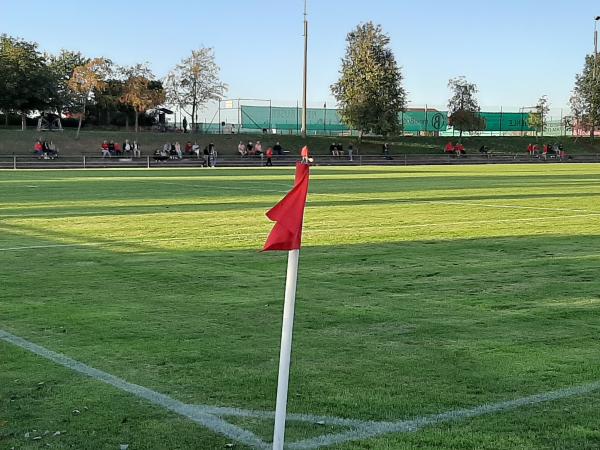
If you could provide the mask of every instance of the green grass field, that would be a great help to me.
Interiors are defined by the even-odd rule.
[[[301,255],[288,412],[379,422],[412,419],[600,381],[600,277],[600,168],[597,164],[382,168],[313,168]],[[196,170],[0,171],[0,329],[51,350],[187,404],[270,411],[274,409],[286,259],[285,252],[258,253],[272,225],[263,215],[292,184],[292,169],[202,169]],[[174,413],[0,340],[0,449],[116,449],[127,443],[130,450],[251,448]],[[391,433],[330,445],[334,449],[599,449],[598,407],[600,388],[582,394],[505,411],[425,426],[416,431]],[[290,422],[285,436],[289,443],[347,431],[341,424]],[[269,418],[236,416],[225,419],[270,443],[273,423]]]

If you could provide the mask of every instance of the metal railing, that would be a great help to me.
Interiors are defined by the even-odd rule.
[[[314,155],[316,165],[331,166],[406,165],[445,165],[532,163],[600,163],[600,154],[577,155],[572,157],[562,158],[549,157],[545,159],[541,157],[532,157],[525,153],[493,153],[486,155],[474,154],[458,157],[452,155],[434,154],[393,154],[388,157],[381,155],[353,155],[352,161],[348,156]],[[92,156],[86,155],[62,157],[54,159],[38,159],[29,155],[0,155],[0,169],[61,169],[164,168],[174,167],[183,168],[200,168],[207,165],[202,158],[188,157],[181,159],[159,161],[150,156],[144,156],[137,158],[108,157]],[[258,157],[248,157],[242,158],[231,155],[216,158],[216,167],[259,167],[265,165],[266,160]],[[299,159],[295,156],[286,155],[273,157],[273,166],[292,166]]]

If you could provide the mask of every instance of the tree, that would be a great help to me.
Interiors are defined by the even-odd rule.
[[[402,85],[402,75],[392,51],[389,47],[390,39],[382,30],[381,26],[370,22],[359,25],[346,36],[347,46],[346,53],[342,61],[339,80],[331,86],[331,90],[338,103],[342,121],[350,127],[359,130],[360,135],[371,132],[377,134],[386,135],[400,130],[399,113],[405,109],[406,101],[406,93]]]
[[[103,58],[94,58],[87,63],[75,68],[71,77],[68,82],[68,87],[73,93],[79,97],[82,106],[76,136],[78,139],[84,115],[85,116],[87,103],[94,98],[94,94],[105,89],[107,83],[105,80],[111,72],[111,65],[110,61]]]
[[[161,83],[153,80],[154,76],[147,65],[138,64],[134,66],[122,68],[122,72],[125,76],[125,81],[123,89],[123,94],[119,100],[123,103],[129,105],[135,109],[135,132],[137,133],[139,128],[138,125],[139,114],[164,103],[166,97]]]
[[[15,112],[21,115],[23,131],[26,127],[26,115],[34,111],[41,111],[49,106],[49,100],[51,96],[52,78],[44,57],[37,49],[37,44],[18,39],[5,35],[0,35],[0,109],[4,111],[7,117],[9,112]]]
[[[76,67],[81,66],[89,62],[89,58],[84,57],[80,52],[69,51],[64,49],[57,55],[47,55],[48,67],[52,76],[52,95],[49,102],[58,114],[73,110],[78,107],[79,98],[69,88],[68,83]]]
[[[461,139],[463,131],[471,132],[485,129],[485,121],[481,117],[479,113],[480,109],[475,95],[478,91],[477,86],[473,83],[468,82],[464,76],[449,79],[448,86],[453,93],[448,102],[449,119],[448,121],[450,125],[459,130]]]
[[[543,134],[545,121],[547,114],[549,110],[549,103],[546,95],[542,95],[539,99],[535,107],[535,111],[528,114],[528,125],[536,130],[536,134],[540,132],[543,139]]]
[[[199,109],[207,102],[211,100],[220,100],[223,96],[227,89],[226,85],[219,80],[220,67],[215,63],[213,49],[203,47],[197,50],[193,50],[191,56],[182,60],[167,76],[164,83],[167,99],[169,103],[179,107],[191,117],[192,125],[192,130],[196,130],[196,115]]]
[[[586,55],[583,69],[581,73],[576,75],[576,79],[571,100],[571,108],[575,117],[578,126],[590,132],[590,137],[593,137],[596,130],[600,124],[600,74],[597,73],[594,78],[594,55]],[[600,66],[600,56],[597,62]]]

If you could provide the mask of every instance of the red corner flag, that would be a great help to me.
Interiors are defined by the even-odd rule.
[[[296,162],[296,169],[295,182],[291,191],[278,203],[265,214],[269,219],[276,222],[264,246],[263,251],[280,250],[291,250],[300,249],[301,243],[303,219],[304,211],[308,189],[309,179],[309,165]]]

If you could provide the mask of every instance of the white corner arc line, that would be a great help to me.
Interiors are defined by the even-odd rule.
[[[269,445],[249,431],[236,426],[200,408],[189,405],[147,388],[129,382],[110,374],[81,363],[66,356],[52,351],[0,329],[0,340],[10,343],[91,378],[102,382],[146,400],[153,404],[185,417],[217,433],[258,449],[270,449]]]
[[[300,441],[290,444],[287,448],[299,450],[309,450],[350,441],[365,439],[391,433],[400,433],[415,432],[427,426],[448,422],[462,420],[499,412],[509,411],[526,406],[531,406],[546,402],[558,400],[589,393],[600,390],[600,380],[587,384],[565,388],[506,401],[486,404],[470,408],[454,410],[443,413],[420,417],[410,420],[391,422],[374,422],[369,429],[364,426],[345,432],[326,435]]]

